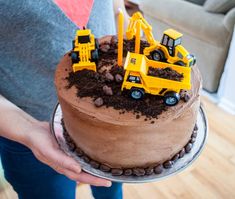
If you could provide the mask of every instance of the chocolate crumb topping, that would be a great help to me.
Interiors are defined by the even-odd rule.
[[[149,67],[148,75],[161,78],[172,80],[178,81],[182,81],[183,77],[184,77],[183,74],[181,74],[174,70],[169,67],[165,68],[159,68]]]
[[[70,72],[66,78],[68,83],[67,88],[68,89],[74,86],[77,88],[77,96],[81,98],[84,97],[91,97],[93,100],[96,107],[106,106],[107,107],[112,107],[117,110],[121,112],[125,113],[125,111],[129,112],[133,112],[133,114],[140,113],[136,117],[138,120],[140,115],[150,118],[157,118],[161,113],[169,108],[163,103],[163,99],[161,96],[145,94],[144,100],[135,100],[131,99],[129,91],[121,91],[121,88],[124,76],[124,68],[117,65],[117,55],[115,50],[117,50],[117,40],[116,36],[112,36],[111,42],[105,42],[100,44],[99,56],[99,60],[97,66],[97,72],[92,71],[88,70],[84,70],[75,72]],[[183,75],[178,73],[170,68],[158,69],[150,67],[149,72],[150,75],[180,81],[183,77]],[[124,40],[124,55],[126,57],[127,51],[134,52],[135,40]],[[141,41],[140,53],[143,53],[143,49],[150,45],[145,41]],[[180,98],[184,101],[188,100],[189,96],[185,90]]]

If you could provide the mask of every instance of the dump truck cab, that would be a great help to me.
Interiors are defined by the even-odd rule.
[[[145,73],[145,63],[143,63],[144,61],[141,57],[142,55],[136,53],[132,53],[128,52],[124,66],[125,71],[124,80],[122,86],[122,90],[128,90],[130,91],[130,95],[132,98],[137,100],[143,98],[146,91],[144,91],[149,89],[145,87],[144,81],[142,77],[142,73]]]
[[[96,66],[98,59],[98,50],[99,46],[98,43],[93,34],[92,34],[90,29],[84,29],[82,30],[77,30],[76,34],[75,39],[73,42],[73,48],[71,53],[71,57],[73,65],[73,70],[74,72],[85,69],[96,71]]]
[[[152,56],[154,60],[159,61],[161,61],[166,60],[167,62],[177,64],[177,65],[186,66],[190,67],[195,64],[196,60],[194,56],[190,54],[189,53],[181,44],[183,35],[175,30],[171,29],[169,29],[164,32],[161,42],[157,45],[157,50],[152,52]]]

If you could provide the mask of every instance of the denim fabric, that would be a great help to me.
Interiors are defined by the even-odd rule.
[[[122,184],[120,183],[112,183],[112,186],[110,188],[102,187],[97,187],[91,186],[92,193],[95,198],[96,199],[122,199],[123,197],[122,188]]]
[[[0,153],[5,177],[9,183],[13,186],[14,190],[18,193],[19,199],[71,199],[75,198],[75,193],[76,183],[70,180],[66,177],[56,172],[52,169],[46,165],[37,160],[29,149],[19,144],[0,137]],[[122,199],[122,185],[119,183],[113,183],[112,187],[108,188],[102,187],[91,187],[95,199]]]

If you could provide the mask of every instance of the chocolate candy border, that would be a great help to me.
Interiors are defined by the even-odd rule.
[[[152,165],[148,167],[143,168],[139,167],[131,168],[112,168],[106,165],[96,161],[92,159],[88,156],[78,147],[76,145],[69,135],[64,125],[63,119],[62,118],[61,123],[63,127],[63,134],[67,144],[69,148],[69,150],[73,151],[78,157],[82,158],[85,162],[90,164],[93,168],[98,169],[99,169],[104,172],[109,172],[114,176],[119,176],[123,175],[128,176],[141,176],[155,174],[160,174],[162,173],[164,169],[168,169],[172,167],[177,160],[183,157],[184,157],[185,154],[190,152],[197,136],[198,130],[197,124],[195,124],[191,137],[187,144],[177,153],[170,159],[161,164],[158,164]]]

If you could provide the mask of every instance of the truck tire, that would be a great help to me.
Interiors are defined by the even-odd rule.
[[[135,100],[139,100],[143,98],[145,93],[144,92],[142,89],[138,88],[131,88],[130,93],[131,98]]]
[[[193,58],[193,65],[195,65],[197,61],[196,57],[193,55],[192,54]]]
[[[99,43],[98,39],[95,39],[95,49],[99,49]]]
[[[73,64],[76,63],[78,63],[80,61],[79,54],[80,53],[72,51],[71,54],[71,59]]]
[[[178,93],[171,91],[173,92],[167,92],[164,96],[164,101],[165,105],[170,106],[174,106],[178,103],[180,99],[180,95]]]
[[[150,54],[152,58],[152,60],[159,61],[165,60],[164,59],[165,57],[163,52],[160,50],[155,50],[150,53]]]
[[[75,47],[75,40],[73,40],[72,43],[72,49],[76,48]]]
[[[92,51],[91,54],[91,61],[96,63],[97,65],[99,56],[98,49],[96,49]]]

